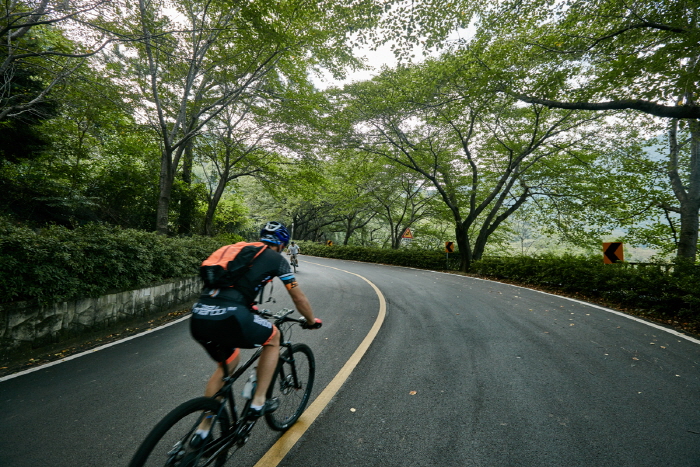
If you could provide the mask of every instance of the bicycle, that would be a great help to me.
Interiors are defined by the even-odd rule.
[[[247,442],[257,419],[248,417],[248,412],[254,391],[254,369],[244,390],[248,395],[241,410],[237,412],[233,385],[257,360],[263,350],[259,347],[251,357],[229,376],[226,365],[222,365],[224,373],[224,386],[213,398],[199,397],[183,403],[168,414],[155,426],[138,449],[131,461],[130,467],[154,466],[181,467],[210,466],[223,466],[227,459]],[[267,310],[256,311],[259,315],[267,319],[272,319],[279,330],[281,346],[279,364],[267,393],[267,399],[278,398],[280,403],[278,409],[271,413],[263,415],[270,428],[277,431],[285,431],[297,421],[308,404],[315,377],[315,360],[311,349],[304,343],[293,344],[285,338],[285,333],[290,334],[295,323],[305,326],[305,319],[290,317],[293,309],[283,309],[274,314]],[[197,428],[205,416],[212,417],[211,431],[202,446],[194,448],[190,442]]]
[[[290,264],[291,264],[293,268],[293,272],[295,273],[297,272],[298,262],[297,256],[296,254],[292,254],[290,260]]]

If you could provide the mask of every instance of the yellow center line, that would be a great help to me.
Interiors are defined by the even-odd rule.
[[[305,411],[296,423],[287,431],[281,437],[255,465],[255,467],[276,467],[284,457],[312,424],[345,382],[366,352],[380,330],[386,315],[386,301],[379,288],[365,277],[345,270],[316,263],[309,263],[333,269],[359,277],[370,285],[374,290],[379,300],[379,313],[372,327],[364,339],[339,372]]]

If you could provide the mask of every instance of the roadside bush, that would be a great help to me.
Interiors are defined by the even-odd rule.
[[[397,250],[374,248],[355,246],[330,246],[309,242],[300,242],[300,246],[302,254],[325,257],[395,265],[428,269],[445,269],[445,253],[437,251],[412,249],[401,249]]]
[[[566,292],[583,294],[587,296],[601,298],[637,311],[648,310],[657,316],[700,319],[700,270],[698,266],[676,263],[671,272],[667,272],[668,265],[652,263],[635,267],[626,263],[610,265],[604,264],[599,256],[562,256],[544,255],[533,257],[486,258],[474,263],[474,272],[483,276],[516,281],[530,285],[552,287]]]
[[[136,289],[169,279],[197,274],[199,263],[223,243],[219,240],[206,237],[168,238],[154,233],[95,224],[91,224],[74,229],[56,226],[36,231],[0,220],[0,302],[5,303],[20,300],[36,300],[42,303],[47,303],[99,296],[111,291]]]
[[[557,256],[549,254],[538,256],[487,257],[474,262],[471,273],[490,278],[507,280],[531,286],[541,286],[569,293],[580,294],[593,298],[600,298],[639,312],[648,312],[659,317],[694,320],[700,320],[700,267],[678,261],[669,273],[667,264],[650,264],[634,267],[628,264],[605,265],[600,256],[579,256],[569,255]],[[302,254],[325,257],[396,265],[438,270],[446,270],[445,253],[438,251],[414,250],[393,250],[358,247],[334,246],[308,242],[300,242]],[[448,265],[450,270],[456,270],[459,263],[453,262]]]

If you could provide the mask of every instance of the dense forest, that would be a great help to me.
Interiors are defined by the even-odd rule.
[[[490,250],[525,252],[539,238],[550,238],[573,247],[598,250],[605,237],[648,248],[667,258],[697,259],[700,201],[700,5],[698,1],[544,0],[481,1],[317,0],[260,1],[214,0],[7,0],[0,8],[0,214],[5,222],[37,229],[58,225],[73,228],[98,223],[174,236],[236,234],[248,239],[262,219],[275,218],[293,226],[295,239],[400,249],[406,228],[414,232],[413,246],[438,248],[447,240],[456,242],[463,272]],[[388,45],[399,64],[378,69],[365,81],[343,81],[349,72],[377,65],[364,60],[360,51]],[[331,76],[333,85],[320,85],[322,76]]]

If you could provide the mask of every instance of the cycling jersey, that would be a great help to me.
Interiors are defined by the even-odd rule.
[[[240,278],[234,287],[218,289],[205,289],[200,297],[218,297],[227,300],[251,306],[255,299],[261,288],[275,277],[279,277],[287,289],[296,287],[297,283],[294,275],[288,263],[280,253],[268,248],[261,253],[254,261],[249,271]]]
[[[297,283],[288,263],[280,253],[268,248],[263,251],[253,262],[250,269],[236,283],[235,287],[216,289],[204,289],[198,301],[193,305],[190,326],[192,335],[207,351],[213,359],[220,362],[224,361],[235,352],[237,347],[250,348],[264,345],[274,336],[274,329],[269,322],[250,311],[261,288],[275,277],[279,277],[287,289],[296,287]]]

